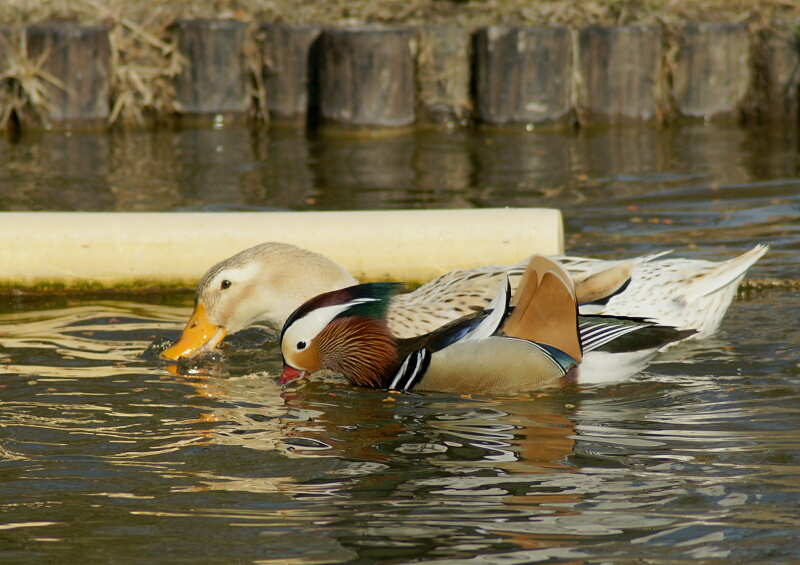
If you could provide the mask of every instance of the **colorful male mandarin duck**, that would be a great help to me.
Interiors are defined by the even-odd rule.
[[[323,369],[341,373],[353,384],[374,388],[484,394],[511,394],[553,386],[565,379],[578,378],[584,353],[579,331],[576,292],[571,276],[555,261],[541,256],[533,256],[513,297],[507,276],[494,299],[480,312],[467,315],[428,334],[406,339],[397,338],[390,329],[387,319],[391,298],[399,285],[391,283],[364,284],[326,293],[309,300],[288,318],[279,338],[285,367],[279,382],[283,384]],[[645,349],[658,349],[670,341],[683,338],[687,332],[628,320],[618,323],[612,319],[592,317],[595,337],[589,347],[597,348],[634,331],[644,332]]]
[[[166,359],[190,358],[214,348],[225,336],[257,323],[265,324],[277,330],[300,304],[318,294],[354,285],[359,282],[341,266],[319,254],[283,243],[265,243],[245,250],[211,267],[202,278],[196,290],[194,311],[178,341],[160,355]],[[718,327],[745,273],[769,248],[759,245],[740,256],[724,262],[680,259],[660,259],[660,253],[624,261],[613,261],[568,257],[557,258],[576,283],[576,290],[582,313],[587,313],[647,319],[663,325],[696,330],[697,335],[708,335]],[[453,271],[429,282],[412,292],[396,295],[389,300],[388,323],[394,335],[405,338],[426,334],[451,321],[485,307],[493,297],[503,278],[508,275],[512,290],[516,288],[528,260],[514,265],[488,266],[475,269]]]

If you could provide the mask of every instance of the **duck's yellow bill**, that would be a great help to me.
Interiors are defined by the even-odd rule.
[[[227,331],[224,327],[216,325],[210,323],[206,315],[205,307],[201,302],[195,309],[176,343],[159,354],[161,358],[174,361],[182,357],[189,359],[213,348],[227,335]]]

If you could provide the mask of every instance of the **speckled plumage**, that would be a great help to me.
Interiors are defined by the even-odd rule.
[[[611,298],[606,305],[598,308],[587,307],[581,310],[585,313],[596,313],[599,309],[604,314],[619,316],[638,316],[653,320],[662,325],[673,326],[680,329],[696,329],[695,337],[704,337],[712,333],[718,328],[748,269],[768,251],[767,245],[758,245],[751,250],[728,261],[716,262],[675,258],[641,263],[633,272],[630,283],[624,292]]]
[[[661,259],[663,252],[635,259],[630,282],[623,291],[613,296],[604,304],[589,304],[581,306],[581,313],[643,318],[681,329],[696,329],[699,336],[705,336],[717,329],[727,310],[746,271],[768,250],[768,246],[760,245],[737,257],[723,262],[682,259]],[[413,292],[395,296],[389,314],[389,325],[398,336],[407,337],[428,332],[443,324],[484,306],[494,295],[503,276],[507,274],[514,290],[526,265],[527,261],[513,265],[489,266],[463,271],[453,271],[425,284]],[[576,281],[591,275],[621,262],[575,257],[558,257],[561,263]]]
[[[346,287],[357,282],[343,267],[318,254],[286,244],[266,243],[243,251],[217,264],[208,271],[197,288],[195,314],[202,309],[216,341],[188,342],[189,326],[198,324],[194,314],[178,342],[161,355],[166,358],[191,357],[213,346],[228,333],[233,333],[258,322],[279,330],[291,312],[305,301],[321,293]],[[663,252],[625,261],[611,261],[573,257],[558,258],[576,283],[601,272],[631,263],[630,283],[606,302],[581,305],[581,312],[643,318],[682,329],[696,329],[699,335],[707,335],[718,327],[745,273],[768,249],[760,245],[740,256],[724,262],[662,258]],[[490,266],[447,273],[409,293],[399,295],[392,299],[388,316],[389,326],[398,337],[407,338],[427,333],[448,322],[485,307],[495,294],[504,275],[508,274],[513,290],[516,286],[528,260],[514,265]]]

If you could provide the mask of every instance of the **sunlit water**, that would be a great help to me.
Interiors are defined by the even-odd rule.
[[[800,374],[800,300],[793,290],[748,290],[733,304],[718,334],[704,341],[684,344],[662,354],[647,372],[627,382],[503,398],[388,393],[354,388],[333,377],[283,390],[275,384],[281,361],[272,333],[256,329],[234,337],[219,356],[175,368],[157,360],[151,345],[176,336],[191,308],[191,297],[95,299],[5,297],[0,308],[0,562],[5,563],[489,563],[787,563],[800,561]],[[640,128],[570,134],[438,133],[379,140],[311,139],[284,131],[263,138],[238,130],[102,137],[52,135],[0,147],[0,206],[4,209],[158,210],[183,209],[317,209],[429,207],[558,206],[565,213],[569,252],[617,258],[669,248],[688,258],[725,259],[763,242],[773,247],[748,276],[797,279],[800,166],[796,136],[785,131],[692,126],[663,131]]]

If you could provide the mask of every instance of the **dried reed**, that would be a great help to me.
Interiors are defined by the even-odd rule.
[[[26,32],[24,28],[20,31],[7,34],[0,34],[0,51],[5,52],[5,65],[0,72],[0,129],[5,128],[12,118],[18,123],[33,119],[44,118],[43,113],[52,110],[52,87],[64,90],[65,86],[60,80],[44,70],[43,66],[49,55],[49,49],[35,59],[31,58],[28,53]]]

